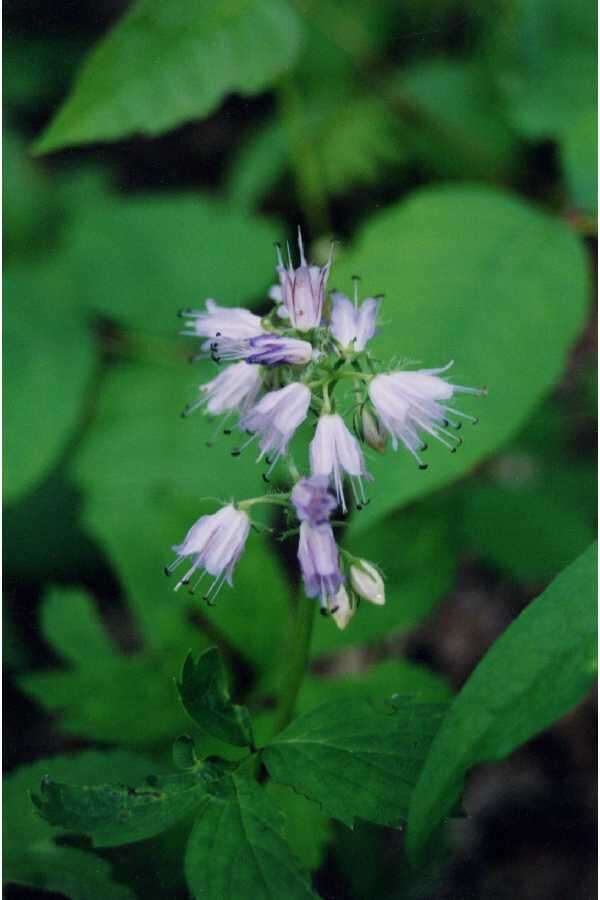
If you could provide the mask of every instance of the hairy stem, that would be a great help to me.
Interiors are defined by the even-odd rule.
[[[290,649],[287,666],[275,716],[274,734],[278,733],[286,727],[292,719],[297,699],[307,667],[315,612],[318,603],[301,596],[296,609],[296,620],[294,626],[293,643]]]

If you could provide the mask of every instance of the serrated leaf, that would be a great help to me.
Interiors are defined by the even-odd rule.
[[[398,696],[392,702],[376,704],[364,698],[343,703],[337,701],[326,703],[299,717],[267,745],[263,752],[263,759],[272,778],[293,788],[321,805],[326,813],[352,827],[355,818],[361,818],[381,824],[397,824],[406,817],[410,795],[445,706],[437,704],[423,704]]]
[[[236,746],[253,746],[254,742],[250,718],[246,708],[232,703],[229,692],[225,668],[219,651],[215,646],[201,653],[195,661],[191,652],[186,658],[177,687],[180,699],[187,713],[196,723],[202,731],[218,739]]]
[[[486,654],[455,699],[432,746],[412,797],[408,821],[407,846],[414,859],[420,857],[430,837],[448,813],[460,794],[465,773],[475,764],[500,759],[570,710],[592,685],[596,671],[596,623],[597,549],[595,543],[554,580],[544,593],[525,609]]]
[[[272,804],[263,788],[249,779],[233,776],[224,779],[219,791],[213,793],[193,827],[186,853],[186,877],[193,897],[205,900],[238,900],[243,897],[261,900],[283,897],[293,900],[317,900],[307,878],[292,855],[283,836],[283,818]]]
[[[33,793],[32,800],[39,813],[50,825],[58,826],[65,832],[90,835],[96,847],[116,846],[145,839],[159,834],[190,814],[205,801],[209,785],[220,776],[220,771],[212,763],[206,763],[194,771],[163,776],[148,776],[143,784],[133,787],[113,783],[81,786],[55,781],[47,777],[42,781],[39,795]]]
[[[267,780],[265,790],[273,806],[283,813],[285,822],[283,834],[292,851],[306,870],[311,872],[317,870],[323,862],[328,844],[333,840],[332,823],[323,813],[318,805],[290,788]]]
[[[65,894],[73,900],[96,900],[100,897],[110,900],[132,900],[133,894],[124,886],[111,881],[111,865],[93,853],[56,844],[54,839],[63,832],[51,827],[36,814],[30,799],[30,792],[39,788],[40,780],[49,773],[55,778],[68,778],[80,784],[94,778],[120,778],[134,781],[143,779],[155,764],[143,757],[120,751],[85,751],[76,755],[52,757],[20,768],[6,777],[3,784],[4,843],[3,856],[5,881]]]
[[[208,115],[231,91],[250,96],[264,89],[292,64],[300,43],[300,27],[296,15],[285,0],[232,0],[225,4],[200,4],[191,0],[173,0],[166,6],[158,0],[138,0],[91,53],[78,76],[71,94],[35,145],[35,152],[44,153],[69,145],[117,139],[134,134],[156,135],[183,122]]]
[[[353,534],[368,527],[376,518],[459,477],[513,436],[561,373],[568,350],[582,328],[586,310],[587,279],[585,259],[578,240],[565,225],[542,214],[510,196],[482,187],[435,187],[415,192],[407,201],[372,218],[335,268],[336,286],[343,290],[354,273],[361,273],[365,293],[385,292],[380,333],[372,342],[372,352],[381,359],[412,359],[423,367],[443,365],[454,359],[453,380],[461,385],[489,385],[489,397],[463,399],[461,409],[481,418],[478,428],[463,428],[464,443],[455,455],[431,440],[426,473],[419,471],[407,451],[389,452],[368,462],[375,479],[371,504],[355,517],[349,529]]]

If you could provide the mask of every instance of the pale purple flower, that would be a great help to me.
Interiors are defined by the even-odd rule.
[[[219,415],[237,410],[242,412],[251,406],[255,401],[260,391],[262,380],[259,368],[241,362],[226,368],[215,378],[209,382],[199,386],[201,397],[196,401],[188,405],[183,412],[184,417],[188,415],[198,408],[205,405],[208,412],[212,415]]]
[[[280,456],[286,453],[288,445],[296,430],[300,426],[307,416],[311,399],[311,392],[307,386],[297,381],[282,388],[268,393],[241,418],[240,428],[260,436],[260,459],[265,455],[272,457],[271,468],[275,465]]]
[[[189,320],[185,322],[186,330],[181,333],[186,335],[210,338],[222,336],[235,340],[242,340],[254,337],[263,333],[260,317],[243,308],[237,307],[232,308],[220,306],[212,299],[207,299],[206,304],[206,311],[187,310],[181,314]],[[211,341],[206,341],[202,346],[203,350],[209,350]]]
[[[202,516],[191,528],[182,543],[174,546],[173,550],[177,555],[173,563],[164,570],[169,575],[187,558],[191,558],[192,566],[175,586],[175,590],[189,583],[194,573],[199,569],[204,570],[192,590],[195,590],[206,573],[214,576],[214,580],[206,596],[207,600],[213,600],[225,580],[231,587],[233,570],[244,549],[250,526],[250,521],[247,513],[230,504],[220,509],[216,514]]]
[[[356,293],[353,303],[344,293],[334,292],[332,296],[332,309],[330,326],[330,331],[342,347],[357,352],[363,351],[367,343],[375,335],[379,301],[375,298],[367,298],[359,305]]]
[[[335,499],[328,489],[328,477],[317,475],[310,478],[302,478],[295,485],[291,493],[291,497],[298,519],[306,522],[315,527],[328,523],[331,515],[337,504]]]
[[[241,359],[250,364],[262,364],[268,366],[272,366],[284,364],[295,365],[305,365],[312,360],[313,350],[311,343],[303,340],[265,333],[254,337],[240,340],[227,337],[218,337],[209,345],[213,356],[217,361]]]
[[[349,475],[357,504],[365,503],[364,491],[361,478],[368,478],[361,449],[357,440],[350,432],[339,414],[326,414],[320,416],[314,437],[310,445],[310,461],[312,474],[327,476],[333,484],[339,502],[343,511],[347,510],[343,488],[343,473]]]
[[[298,242],[300,257],[300,266],[294,269],[288,247],[288,268],[284,266],[280,248],[276,247],[278,260],[277,271],[281,284],[270,289],[270,297],[281,304],[283,309],[279,308],[279,314],[288,319],[291,325],[298,330],[306,331],[320,325],[321,321],[325,289],[332,261],[331,255],[325,266],[321,267],[308,265],[305,257],[301,233],[298,228]]]
[[[298,556],[307,598],[319,597],[323,608],[328,609],[328,597],[336,596],[343,582],[343,577],[340,570],[339,561],[339,554],[331,526],[327,524],[314,527],[304,520],[300,526],[300,534],[298,550]]]
[[[461,425],[449,416],[458,416],[475,423],[477,419],[447,405],[445,401],[449,400],[457,393],[484,394],[486,389],[481,389],[455,385],[439,377],[439,373],[446,372],[453,362],[442,368],[406,371],[377,375],[370,382],[368,391],[381,425],[390,435],[395,450],[400,440],[415,457],[421,468],[427,468],[417,453],[426,448],[419,434],[419,430],[426,432],[437,439],[453,453],[462,440],[447,430],[448,426],[458,429]]]

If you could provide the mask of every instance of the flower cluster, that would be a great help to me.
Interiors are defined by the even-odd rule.
[[[308,265],[299,231],[299,265],[294,268],[289,247],[287,267],[277,246],[278,283],[268,293],[275,304],[270,313],[262,318],[243,308],[223,308],[210,298],[202,310],[184,312],[186,334],[203,340],[197,358],[211,358],[216,364],[231,363],[212,380],[198,388],[200,397],[183,411],[186,416],[202,406],[210,416],[238,417],[238,428],[249,437],[232,453],[237,456],[256,440],[259,460],[267,460],[266,481],[280,461],[287,462],[291,489],[231,503],[195,522],[182,543],[173,548],[177,558],[166,570],[169,574],[188,558],[192,563],[175,588],[190,584],[195,573],[199,572],[193,591],[207,572],[215,578],[205,597],[212,603],[224,581],[232,584],[232,572],[243,551],[251,525],[250,510],[256,503],[275,503],[285,507],[290,528],[285,535],[297,535],[299,565],[307,598],[318,598],[323,612],[329,613],[340,628],[345,628],[356,609],[359,597],[381,606],[385,601],[384,580],[375,565],[337,546],[332,517],[336,510],[348,514],[350,495],[357,509],[366,504],[365,483],[372,480],[365,463],[365,447],[384,453],[388,440],[395,451],[402,445],[415,459],[420,469],[428,468],[422,458],[428,435],[454,453],[462,441],[457,433],[463,421],[478,421],[450,404],[457,394],[483,394],[486,390],[456,385],[446,376],[453,362],[441,368],[411,369],[400,366],[387,371],[371,353],[369,343],[376,333],[381,296],[372,296],[359,303],[357,278],[352,299],[336,291],[326,294],[332,256],[323,267]],[[307,420],[313,429],[309,449],[310,473],[303,478],[289,454],[290,441]]]

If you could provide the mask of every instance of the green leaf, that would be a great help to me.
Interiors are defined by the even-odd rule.
[[[272,188],[274,184],[281,176],[288,162],[288,142],[286,133],[280,121],[273,120],[267,122],[262,128],[254,133],[235,157],[228,175],[226,192],[232,204],[249,209],[257,208],[264,194]]]
[[[3,793],[5,825],[4,830],[4,881],[68,895],[73,900],[96,900],[100,897],[110,900],[132,900],[133,895],[127,888],[112,881],[110,864],[93,853],[55,844],[55,838],[62,832],[51,827],[36,814],[29,797],[30,792],[38,789],[41,779],[47,775],[57,778],[68,778],[74,783],[82,784],[91,779],[114,778],[134,781],[143,779],[155,764],[145,758],[120,751],[85,751],[72,756],[59,756],[47,759],[19,768],[4,779]]]
[[[84,668],[97,665],[99,660],[103,658],[109,659],[115,655],[115,648],[104,627],[93,601],[84,591],[72,589],[55,589],[49,593],[42,606],[41,613],[42,617],[41,628],[45,637],[64,660]]]
[[[297,718],[264,749],[263,758],[272,778],[293,788],[321,805],[324,812],[352,827],[355,816],[381,824],[396,824],[405,818],[411,793],[439,722],[442,708],[439,704],[421,704],[398,695],[381,708],[363,697],[343,703],[337,701],[326,703]]]
[[[174,677],[180,666],[184,648],[178,644],[163,647],[160,653],[150,650],[128,655],[119,654],[94,611],[93,602],[84,593],[64,590],[54,590],[43,602],[41,617],[44,637],[61,657],[70,663],[70,668],[23,674],[19,678],[19,686],[46,709],[59,715],[61,730],[65,733],[97,740],[137,746],[168,742],[188,724],[177,700]],[[190,630],[183,637],[188,645],[203,646],[203,636]]]
[[[82,410],[85,395],[96,360],[92,337],[77,306],[77,295],[67,273],[58,262],[38,264],[22,262],[5,268],[4,340],[5,360],[3,385],[5,390],[6,412],[4,435],[4,472],[5,500],[12,501],[37,484],[48,472],[75,432]],[[35,309],[35,324],[31,311]]]
[[[570,710],[582,697],[593,682],[596,670],[596,621],[597,549],[595,543],[556,578],[543,594],[527,607],[486,654],[454,701],[432,746],[411,801],[406,844],[414,859],[422,854],[429,838],[448,813],[460,795],[465,774],[474,764],[500,759]]]
[[[323,814],[318,805],[290,788],[267,780],[265,788],[268,797],[273,805],[284,814],[285,822],[283,834],[293,853],[307,871],[316,871],[323,862],[328,845],[333,836],[330,820]]]
[[[593,104],[596,79],[596,17],[594,5],[586,0],[512,0],[506,16],[498,17],[496,30],[490,32],[490,45],[486,51],[515,124],[527,137],[544,138],[566,135],[584,109]]]
[[[206,800],[208,784],[220,777],[220,771],[212,764],[206,763],[194,771],[163,776],[147,776],[145,783],[135,787],[112,783],[82,786],[53,780],[48,777],[43,779],[39,795],[33,794],[32,800],[42,818],[51,825],[60,827],[63,831],[91,836],[95,847],[116,846],[145,839],[159,834],[190,814]]]
[[[591,106],[582,113],[568,130],[565,135],[561,145],[561,154],[567,184],[572,202],[580,209],[588,211],[596,211],[598,191],[597,178],[597,119],[595,106]]]
[[[240,306],[257,297],[266,298],[267,287],[275,280],[273,242],[282,236],[278,226],[249,212],[206,197],[185,194],[121,196],[104,193],[93,203],[83,195],[81,205],[71,219],[66,262],[81,304],[138,330],[170,337],[174,354],[177,347],[197,351],[197,342],[177,340],[177,333],[183,326],[177,315],[181,308],[201,308],[209,296],[224,306]]]
[[[166,6],[158,0],[138,0],[91,53],[79,74],[71,94],[34,146],[36,153],[43,153],[69,145],[117,139],[134,134],[156,135],[183,122],[209,115],[231,91],[251,96],[266,88],[293,63],[300,41],[300,29],[297,17],[285,0],[232,0],[225,4],[200,4],[191,0],[174,0]]]
[[[272,804],[263,788],[251,780],[234,776],[224,779],[218,790],[213,792],[192,830],[186,853],[186,877],[193,897],[205,900],[238,900],[243,897],[264,900],[283,897],[293,900],[315,900],[315,895],[287,845],[283,836],[283,819]]]
[[[191,652],[186,658],[177,687],[180,699],[187,713],[204,732],[218,739],[236,746],[253,746],[254,742],[250,718],[246,708],[232,703],[227,684],[227,678],[220,652],[215,646],[201,653],[195,661]]]
[[[479,428],[464,427],[464,444],[454,456],[435,441],[430,441],[429,469],[422,473],[403,449],[369,460],[369,469],[375,477],[372,503],[352,521],[350,532],[365,530],[376,518],[459,477],[510,438],[562,372],[568,350],[583,325],[586,309],[587,281],[585,259],[576,237],[564,226],[511,197],[486,188],[464,186],[433,188],[416,192],[407,201],[369,220],[353,247],[342,256],[336,270],[336,285],[343,290],[353,273],[361,273],[365,293],[386,292],[382,315],[384,324],[371,346],[377,357],[414,360],[423,367],[440,366],[456,359],[452,377],[458,385],[489,385],[489,398],[466,398],[460,404],[464,411],[481,417]]]

